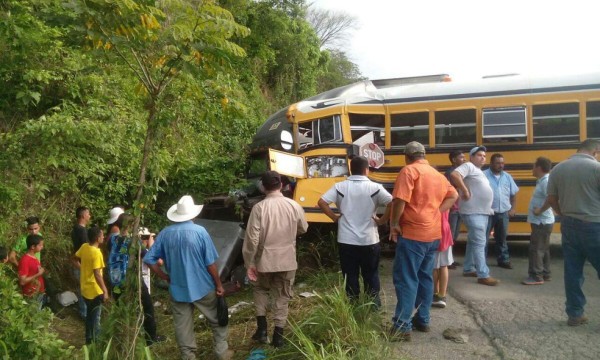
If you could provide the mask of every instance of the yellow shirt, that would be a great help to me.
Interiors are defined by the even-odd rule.
[[[91,300],[104,293],[103,292],[96,280],[94,274],[94,269],[101,269],[105,267],[102,252],[98,247],[91,246],[87,243],[84,243],[75,255],[79,258],[81,263],[80,276],[80,281],[81,293],[84,298]]]

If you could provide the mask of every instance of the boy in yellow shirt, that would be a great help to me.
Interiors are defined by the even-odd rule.
[[[99,227],[95,226],[88,230],[88,243],[83,244],[75,255],[80,261],[81,265],[80,276],[80,286],[82,296],[87,306],[85,338],[87,345],[96,340],[100,329],[100,319],[102,303],[109,301],[109,295],[103,279],[102,270],[105,266],[103,256],[99,247],[103,242],[104,237],[103,232]]]

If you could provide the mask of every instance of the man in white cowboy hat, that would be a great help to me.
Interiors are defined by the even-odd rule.
[[[208,321],[212,329],[216,356],[220,359],[232,359],[233,351],[228,349],[227,337],[228,333],[228,326],[218,326],[217,313],[217,296],[224,296],[224,290],[218,274],[216,263],[218,255],[210,236],[202,226],[193,223],[192,219],[199,215],[203,206],[195,204],[191,196],[185,195],[167,211],[167,217],[174,223],[161,231],[157,237],[155,242],[143,260],[161,278],[169,283],[169,287],[176,338],[183,359],[195,359],[196,345],[193,315],[194,308],[199,309]],[[169,275],[163,272],[158,264],[159,259],[163,259]]]
[[[269,303],[269,295],[274,294],[273,305],[274,329],[272,343],[273,347],[280,347],[284,344],[283,329],[287,321],[288,309],[288,303],[293,295],[293,284],[297,267],[296,252],[296,235],[305,233],[308,227],[302,207],[291,199],[284,197],[281,192],[282,184],[281,177],[276,171],[267,171],[262,177],[262,186],[266,194],[266,198],[254,206],[247,224],[246,233],[242,251],[248,277],[254,286],[254,295],[257,324],[257,329],[252,339],[262,343],[267,343],[267,326],[266,313]]]

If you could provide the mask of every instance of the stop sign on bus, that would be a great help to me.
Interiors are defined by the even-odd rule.
[[[377,169],[381,167],[384,163],[384,153],[377,144],[372,143],[368,143],[361,146],[359,150],[359,155],[367,158],[369,162],[369,166]]]

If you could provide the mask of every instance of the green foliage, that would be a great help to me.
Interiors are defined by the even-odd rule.
[[[40,310],[37,303],[25,301],[16,285],[17,276],[8,266],[0,263],[0,312],[3,316],[0,316],[0,356],[4,359],[48,359],[71,358],[73,348],[68,348],[64,342],[58,338],[56,333],[50,328],[51,320],[53,316],[48,309]]]
[[[350,61],[345,53],[340,50],[329,50],[325,52],[328,54],[327,71],[325,72],[319,77],[318,88],[319,93],[366,79],[360,73],[357,65]]]
[[[381,334],[381,317],[368,298],[361,298],[356,303],[350,302],[345,293],[343,282],[338,278],[337,283],[330,283],[332,291],[318,295],[318,301],[309,317],[297,323],[292,323],[291,348],[273,354],[273,358],[294,359],[329,360],[350,359],[382,359],[392,354],[386,340]]]

